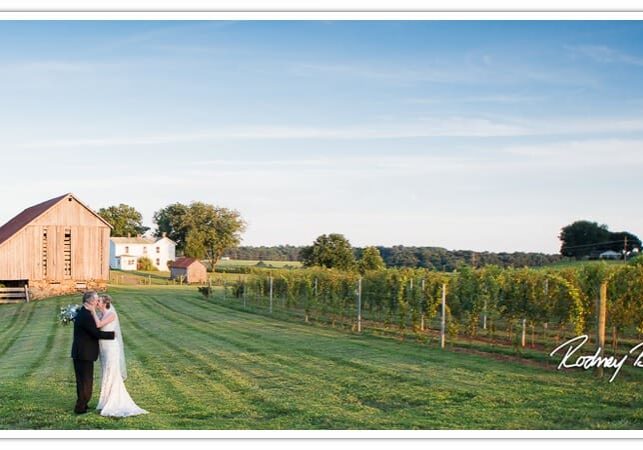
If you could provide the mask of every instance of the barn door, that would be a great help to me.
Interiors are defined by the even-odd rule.
[[[64,228],[63,231],[63,279],[72,279],[72,232],[71,228]]]

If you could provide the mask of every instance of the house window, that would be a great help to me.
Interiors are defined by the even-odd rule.
[[[156,265],[159,266],[160,264],[160,259],[157,258],[156,261]]]
[[[125,254],[128,254],[129,252],[129,248],[127,245],[125,248]]]
[[[72,275],[71,247],[71,229],[65,229],[64,238],[64,244],[63,248],[64,258],[64,277],[71,277]]]
[[[143,247],[143,253],[146,254],[147,254],[147,247],[145,247],[147,246]]]
[[[156,247],[156,253],[159,254],[160,252],[160,247]]]
[[[41,251],[42,255],[42,274],[43,278],[47,278],[47,269],[48,241],[48,232],[47,228],[43,228],[42,241],[42,247]]]

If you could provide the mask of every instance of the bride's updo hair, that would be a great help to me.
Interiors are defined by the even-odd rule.
[[[104,305],[106,309],[110,309],[111,307],[112,299],[110,295],[106,294],[102,294],[101,296],[100,294],[100,299]]]

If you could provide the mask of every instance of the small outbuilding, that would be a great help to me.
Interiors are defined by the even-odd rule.
[[[207,270],[204,264],[199,261],[198,259],[186,257],[180,257],[173,262],[171,268],[171,279],[176,280],[182,280],[182,282],[191,283],[205,283],[208,279]]]
[[[622,256],[620,253],[610,250],[603,252],[599,255],[600,259],[605,259],[616,260],[621,258]]]

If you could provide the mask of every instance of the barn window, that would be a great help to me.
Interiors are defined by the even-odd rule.
[[[43,228],[42,241],[42,247],[41,251],[42,255],[42,274],[43,278],[47,278],[47,263],[48,257],[47,259],[48,251],[48,232],[47,228]]]
[[[64,277],[72,277],[71,247],[71,229],[65,229],[64,236],[64,247],[63,245],[64,253]]]

